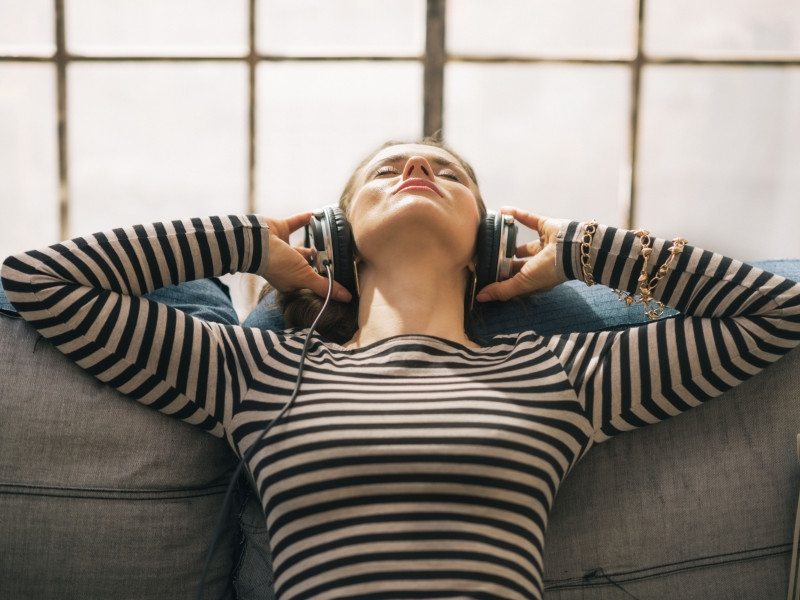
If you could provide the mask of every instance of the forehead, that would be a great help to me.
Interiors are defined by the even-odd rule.
[[[369,162],[367,166],[391,160],[406,160],[413,156],[421,156],[432,162],[443,164],[453,164],[460,167],[460,163],[452,154],[441,148],[420,144],[400,144],[387,147],[380,150]]]

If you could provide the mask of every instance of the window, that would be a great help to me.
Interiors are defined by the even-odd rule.
[[[385,139],[413,139],[438,130],[476,167],[489,206],[520,205],[545,214],[600,221],[624,227],[645,226],[659,236],[684,236],[696,244],[748,260],[800,257],[800,201],[800,5],[792,0],[570,0],[555,3],[542,0],[410,0],[399,5],[385,0],[116,0],[0,0],[0,255],[86,232],[128,223],[222,212],[259,212],[279,217],[335,201],[353,165]],[[246,314],[258,282],[242,277],[229,279],[239,312]]]

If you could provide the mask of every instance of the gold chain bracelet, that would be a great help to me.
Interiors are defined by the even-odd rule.
[[[620,299],[629,307],[635,304],[643,304],[646,317],[652,320],[660,318],[664,313],[665,305],[653,297],[653,293],[660,280],[664,277],[677,256],[683,252],[684,247],[688,243],[686,239],[680,237],[673,239],[673,245],[668,248],[670,254],[662,265],[656,271],[651,278],[648,274],[648,263],[653,251],[649,230],[639,229],[633,233],[641,240],[641,249],[640,254],[643,260],[641,271],[638,280],[638,292],[633,294],[626,291],[614,290]],[[585,283],[589,286],[596,284],[593,274],[593,267],[591,263],[591,247],[598,223],[595,219],[584,225],[580,251],[580,259]]]
[[[596,220],[592,220],[584,225],[583,234],[581,245],[581,250],[580,259],[584,276],[584,281],[587,286],[593,286],[596,282],[593,276],[593,268],[591,264],[590,254],[592,241],[598,224]]]
[[[644,304],[645,314],[650,320],[655,320],[664,314],[665,304],[653,298],[653,292],[658,283],[666,274],[677,255],[682,253],[687,240],[683,238],[675,238],[669,249],[670,254],[662,265],[658,268],[653,276],[649,277],[647,268],[649,259],[653,251],[651,245],[652,241],[648,230],[640,229],[633,233],[642,240],[641,254],[643,261],[641,272],[638,279],[639,285],[639,293],[635,295],[628,292],[616,290],[619,297],[628,306],[638,303]]]

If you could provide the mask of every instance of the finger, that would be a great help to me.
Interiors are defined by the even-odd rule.
[[[329,284],[328,278],[313,272],[313,276],[310,276],[305,286],[310,289],[319,296],[323,298],[327,296]],[[346,288],[337,282],[333,280],[332,299],[341,302],[351,302],[352,296]]]
[[[510,279],[493,283],[486,286],[476,295],[476,300],[480,302],[497,301],[505,301],[516,296],[529,293],[531,291],[520,277],[513,277]]]
[[[306,248],[302,246],[292,246],[293,250],[299,253],[308,263],[313,265],[312,261],[316,250],[310,248]]]
[[[527,263],[529,259],[525,259],[523,260],[515,260],[512,262],[511,269],[512,276],[518,273],[524,268]]]
[[[533,230],[538,231],[540,224],[544,219],[538,215],[515,207],[503,207],[500,211],[504,214],[509,214],[513,216],[516,221]]]
[[[518,246],[514,255],[518,258],[523,258],[535,256],[541,249],[541,240],[535,240],[535,241],[525,244]]]
[[[288,228],[290,234],[304,226],[308,224],[310,220],[312,214],[311,210],[306,212],[301,213],[288,217],[286,220],[286,224]]]

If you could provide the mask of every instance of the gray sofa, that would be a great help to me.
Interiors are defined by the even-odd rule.
[[[738,387],[696,409],[652,427],[625,434],[592,450],[568,477],[558,495],[548,532],[545,565],[549,599],[609,599],[634,598],[699,599],[771,599],[787,597],[800,478],[796,442],[800,427],[800,350],[796,349],[780,361]]]
[[[192,598],[234,461],[225,443],[129,401],[76,368],[14,314],[0,293],[0,562],[0,599]],[[574,470],[559,493],[548,533],[546,563],[547,598],[783,598],[789,584],[800,473],[795,442],[800,426],[800,354],[797,349],[750,381],[690,412],[659,425],[627,434],[594,449]],[[206,586],[207,598],[270,598],[271,582],[263,516],[245,486],[241,486],[225,516],[229,524],[214,556]],[[485,331],[512,329],[523,322],[542,331],[608,329],[644,319],[624,308],[608,290],[567,284],[548,294],[486,314]],[[230,301],[202,282],[154,297],[209,319],[228,323],[236,320]],[[278,328],[279,317],[265,300],[244,324]],[[800,262],[790,261],[765,265],[794,278],[800,277]]]
[[[196,585],[235,460],[226,443],[129,400],[81,371],[12,312],[8,304],[0,306],[0,374],[0,599],[131,598],[141,599],[190,598]],[[221,541],[208,577],[209,598],[232,598],[230,576],[234,568],[234,536],[227,536]],[[236,531],[236,508],[228,511],[228,530]],[[204,309],[204,318],[225,321],[225,315]]]

